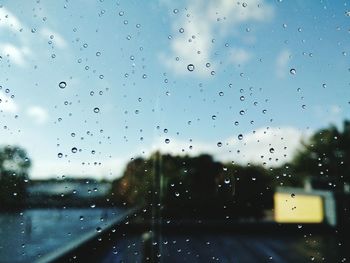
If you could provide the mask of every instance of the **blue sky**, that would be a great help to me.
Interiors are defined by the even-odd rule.
[[[0,145],[17,144],[24,147],[33,160],[31,176],[37,178],[67,175],[112,178],[120,175],[127,160],[140,155],[147,156],[156,149],[171,153],[196,155],[201,152],[210,152],[218,160],[244,163],[251,162],[275,166],[291,159],[301,139],[306,139],[313,131],[333,123],[339,126],[343,119],[349,118],[350,48],[349,44],[350,4],[344,1],[263,1],[253,0],[238,2],[226,0],[214,1],[169,1],[41,1],[0,1],[0,122]],[[58,86],[63,80],[67,85],[63,90]],[[195,66],[193,71],[188,70],[189,63]],[[79,150],[76,154],[71,151],[74,146]],[[241,133],[244,139],[237,139]]]

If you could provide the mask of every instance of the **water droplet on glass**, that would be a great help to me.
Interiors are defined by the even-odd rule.
[[[269,151],[270,153],[274,153],[275,152],[274,148],[270,148]]]
[[[102,228],[101,227],[97,227],[96,230],[99,234],[102,230]]]
[[[241,134],[239,134],[238,137],[239,140],[242,140],[243,139],[243,135]]]
[[[224,92],[220,91],[222,92],[219,92],[219,96],[224,96]]]
[[[177,14],[179,10],[178,9],[174,9],[173,12],[175,14]]]
[[[97,107],[96,107],[93,109],[94,113],[99,113],[100,111],[101,110]]]
[[[77,152],[77,148],[75,147],[74,147],[71,149],[72,153],[76,153]]]
[[[217,145],[219,147],[223,146],[222,145],[222,142],[218,142]]]
[[[175,196],[178,197],[180,196],[179,192],[175,192]]]
[[[294,192],[293,194],[292,192],[291,197],[294,198],[295,196]]]
[[[62,81],[59,83],[59,87],[62,89],[66,88],[67,85],[66,82]]]
[[[195,68],[193,64],[189,64],[187,67],[188,71],[192,72]]]
[[[184,33],[184,29],[182,28],[180,28],[179,31],[180,33]]]
[[[63,154],[62,153],[58,153],[57,157],[58,155],[58,158],[62,158],[63,156]]]
[[[290,73],[293,75],[297,74],[296,73],[296,71],[293,67],[291,70],[290,68]]]
[[[216,120],[216,115],[212,115],[212,120]]]
[[[170,139],[165,139],[165,143],[168,144],[170,143]]]

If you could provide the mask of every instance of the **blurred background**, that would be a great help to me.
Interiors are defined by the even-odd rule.
[[[62,0],[8,1],[0,1],[0,262],[155,262],[346,262],[349,258],[349,238],[346,234],[350,225],[350,67],[348,56],[350,51],[349,32],[350,10],[348,1],[319,1],[315,2],[274,0],[220,1],[180,1],[156,0],[152,1]]]

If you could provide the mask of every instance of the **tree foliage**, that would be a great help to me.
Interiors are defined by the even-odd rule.
[[[319,188],[330,189],[342,191],[344,187],[344,183],[350,183],[350,121],[344,121],[342,129],[338,129],[335,125],[328,128],[322,129],[313,134],[308,142],[303,144],[303,148],[296,155],[292,163],[292,168],[295,176],[306,178],[311,177],[314,187]]]
[[[18,207],[24,205],[27,193],[26,192],[26,182],[28,178],[28,170],[31,166],[31,162],[27,155],[25,150],[19,147],[15,146],[6,146],[1,148],[0,149],[0,209],[13,209]]]

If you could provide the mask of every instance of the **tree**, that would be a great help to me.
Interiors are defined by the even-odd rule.
[[[350,183],[350,121],[344,121],[342,130],[340,130],[334,126],[317,131],[310,139],[307,143],[303,142],[303,149],[297,153],[292,163],[292,168],[295,175],[301,177],[312,177],[313,185],[318,188],[325,188],[342,191],[344,187],[344,183]]]
[[[26,189],[26,183],[28,179],[28,171],[31,165],[31,161],[27,156],[26,150],[16,146],[6,146],[1,148],[0,149],[0,209],[14,209],[18,207],[23,206],[25,202],[27,194]]]

